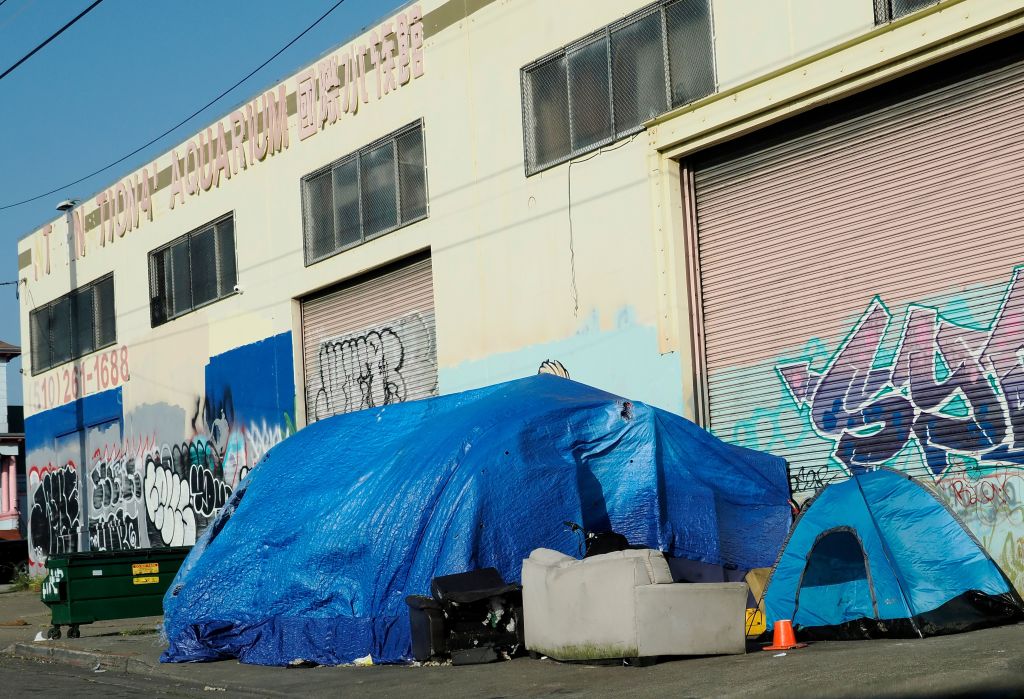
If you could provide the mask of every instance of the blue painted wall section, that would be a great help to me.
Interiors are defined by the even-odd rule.
[[[58,436],[77,431],[79,427],[78,406],[81,405],[81,426],[91,426],[122,419],[122,387],[117,387],[25,418],[26,451],[30,453],[42,447],[52,447],[54,439]]]
[[[439,370],[439,383],[442,394],[459,392],[537,374],[539,369],[570,376],[573,380],[683,415],[682,370],[679,355],[675,353],[659,354],[656,328],[639,325],[631,308],[625,308],[617,315],[615,328],[601,331],[597,312],[593,313],[574,336],[555,342],[530,346],[511,352],[497,354]]]

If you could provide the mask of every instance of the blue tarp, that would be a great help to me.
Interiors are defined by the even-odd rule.
[[[639,543],[685,558],[744,569],[772,565],[791,522],[785,464],[781,458],[726,444],[681,417],[559,377],[541,375],[463,393],[370,409],[318,421],[282,442],[247,476],[185,562],[165,598],[165,630],[169,643],[163,662],[201,661],[235,657],[246,663],[282,665],[297,659],[339,665],[370,654],[376,663],[408,659],[411,649],[406,594],[428,594],[432,577],[493,565],[508,581],[519,581],[522,559],[539,546],[577,554],[578,540],[562,523],[576,520],[592,530],[614,530]]]
[[[764,600],[768,629],[781,619],[791,619],[795,627],[814,630],[810,638],[847,638],[942,633],[999,622],[986,612],[973,609],[970,601],[948,604],[970,592],[970,598],[1004,596],[1008,608],[1020,603],[1010,583],[981,546],[936,496],[904,474],[881,468],[826,487],[799,517],[770,578]],[[999,613],[1010,620],[1015,612],[999,606]]]

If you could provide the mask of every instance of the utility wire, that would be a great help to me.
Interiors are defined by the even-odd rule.
[[[0,6],[1,6],[8,0],[0,0]]]
[[[51,195],[62,190],[80,183],[117,165],[165,137],[197,116],[250,78],[289,48],[321,22],[346,0],[338,0],[327,11],[300,33],[275,53],[246,75],[203,106],[184,119],[151,140],[127,154],[105,166],[73,181],[38,195],[23,200],[8,204],[0,205],[0,210],[10,209]],[[97,0],[96,4],[103,0]]]
[[[576,281],[575,264],[574,232],[572,214],[572,185],[571,174],[573,165],[586,162],[606,152],[611,152],[629,144],[639,135],[639,131],[622,142],[612,147],[603,146],[589,156],[569,160],[567,171],[567,211],[569,235],[569,240],[571,283],[574,313],[574,317],[578,318],[579,306],[579,295]]]
[[[0,75],[0,81],[9,74],[60,35],[102,2],[102,0],[96,0],[93,3],[44,41],[10,67]],[[4,4],[0,1],[0,5]]]

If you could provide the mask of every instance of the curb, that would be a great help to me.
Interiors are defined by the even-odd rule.
[[[34,660],[46,660],[92,670],[105,670],[131,674],[156,675],[161,674],[158,669],[146,662],[133,657],[115,654],[78,650],[57,646],[17,642],[4,649],[4,653],[20,658]]]
[[[98,670],[164,679],[214,691],[230,691],[253,696],[272,696],[277,697],[292,696],[290,690],[281,692],[246,685],[234,680],[196,680],[181,677],[136,657],[96,651],[75,650],[61,646],[47,645],[31,642],[16,642],[3,649],[0,653],[22,659],[51,662],[95,671]]]

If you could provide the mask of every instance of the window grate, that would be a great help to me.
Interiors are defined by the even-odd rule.
[[[521,69],[521,80],[525,158],[527,176],[639,131],[646,121],[672,108],[687,104],[713,93],[716,89],[714,69],[710,0],[660,0]]]
[[[109,274],[99,279],[72,291],[30,312],[30,336],[32,374],[37,374],[116,343],[116,316],[114,304],[113,275]]]
[[[308,266],[347,249],[427,217],[427,185],[422,122],[415,122],[301,178],[305,262]]]
[[[229,214],[180,237],[149,253],[149,273],[151,326],[155,327],[234,293],[237,277],[233,215]]]
[[[903,17],[907,15],[930,6],[937,4],[940,0],[874,0],[874,8],[875,24],[878,25],[884,24]]]

